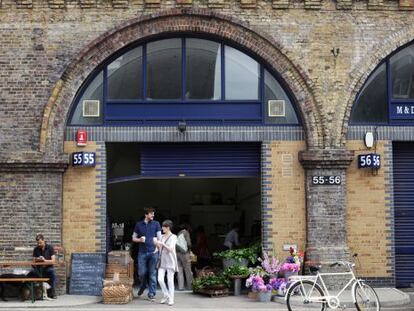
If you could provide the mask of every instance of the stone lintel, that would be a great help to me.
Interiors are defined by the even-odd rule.
[[[39,162],[4,162],[0,164],[0,172],[16,173],[29,172],[40,172],[59,173],[63,173],[68,166],[68,162],[43,163]]]
[[[308,150],[299,152],[299,160],[305,169],[319,169],[323,168],[342,169],[346,169],[350,164],[354,158],[354,151],[342,149],[312,149]]]

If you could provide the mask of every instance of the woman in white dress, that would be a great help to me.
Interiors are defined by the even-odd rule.
[[[158,281],[160,285],[161,289],[163,293],[163,299],[159,302],[163,304],[168,303],[171,307],[174,303],[174,275],[178,270],[176,251],[177,236],[171,232],[173,224],[171,220],[165,220],[162,224],[163,235],[160,241],[156,242],[157,246],[159,250],[160,262],[158,270]],[[168,289],[165,283],[165,274],[167,274]]]

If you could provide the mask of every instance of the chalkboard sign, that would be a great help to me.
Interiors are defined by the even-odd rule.
[[[71,263],[71,274],[70,279],[69,294],[81,295],[102,296],[102,285],[105,274],[106,254],[100,253],[73,253]]]

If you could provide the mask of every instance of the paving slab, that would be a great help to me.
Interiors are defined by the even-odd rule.
[[[23,302],[16,300],[5,302],[0,302],[0,309],[12,309],[16,311],[31,308],[37,308],[41,310],[51,309],[80,311],[109,310],[149,310],[153,311],[164,310],[177,309],[189,311],[192,310],[196,311],[221,310],[231,311],[236,310],[245,310],[250,309],[256,311],[273,310],[271,311],[287,310],[283,297],[278,298],[275,302],[271,302],[265,303],[250,299],[245,295],[211,298],[206,296],[196,295],[189,291],[183,292],[176,292],[175,302],[174,306],[162,305],[159,302],[162,298],[159,290],[155,302],[149,301],[144,295],[140,297],[134,297],[134,300],[125,305],[107,305],[102,303],[102,298],[93,296],[63,295],[52,301],[37,301],[33,303],[29,301]],[[410,295],[394,288],[376,288],[382,307],[401,307],[404,311],[404,306],[410,304]],[[346,291],[343,295],[342,303],[346,305],[348,310],[355,310],[352,301],[352,296],[350,291]],[[309,310],[309,308],[303,308],[303,310]]]

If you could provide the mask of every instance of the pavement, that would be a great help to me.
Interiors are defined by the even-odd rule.
[[[144,295],[140,297],[135,297],[130,303],[123,305],[108,305],[102,303],[102,297],[71,295],[63,295],[52,301],[37,301],[33,303],[29,301],[22,302],[18,300],[12,300],[5,302],[0,301],[0,309],[17,311],[30,309],[43,310],[93,311],[118,310],[148,310],[153,311],[164,310],[172,310],[201,311],[218,310],[231,311],[251,309],[253,311],[272,311],[287,310],[286,304],[282,296],[271,302],[259,302],[250,298],[245,294],[238,296],[232,296],[212,298],[194,294],[190,291],[176,292],[174,306],[163,305],[159,303],[161,295],[158,290],[155,303],[150,301]],[[393,288],[376,288],[381,304],[381,310],[388,311],[414,311],[414,304],[410,304],[414,299],[414,292],[406,292]],[[345,291],[341,297],[341,303],[346,305],[345,310],[356,310],[352,302],[351,291]],[[303,308],[298,310],[308,310],[312,308]],[[135,289],[133,294],[136,295]]]

